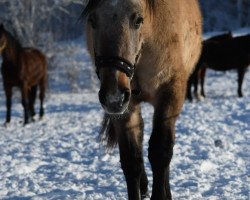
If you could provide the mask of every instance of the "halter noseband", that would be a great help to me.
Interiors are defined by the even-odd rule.
[[[96,70],[97,75],[100,79],[99,73],[101,68],[110,67],[114,68],[120,71],[125,73],[131,80],[133,76],[135,68],[134,65],[127,60],[123,58],[119,57],[111,57],[99,56],[95,56],[95,60]]]

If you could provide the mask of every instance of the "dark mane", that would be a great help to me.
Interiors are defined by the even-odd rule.
[[[2,35],[3,33],[6,38],[7,43],[7,47],[6,50],[2,52],[2,55],[4,59],[9,59],[9,58],[14,56],[15,57],[17,56],[22,49],[22,46],[18,39],[13,36],[10,32],[3,28],[1,29]]]
[[[150,11],[154,11],[155,9],[155,0],[147,0],[147,4],[150,10]]]
[[[84,19],[88,16],[90,12],[96,8],[103,0],[89,0],[81,15],[81,18]]]
[[[89,0],[87,4],[83,10],[81,15],[81,19],[85,19],[89,14],[89,13],[97,7],[103,0]],[[147,2],[148,8],[149,6],[150,11],[153,11],[155,7],[155,0],[146,0]]]
[[[20,49],[22,46],[18,39],[14,37],[11,33],[6,30],[3,30],[8,40],[8,44],[9,44],[12,50],[12,48],[16,49]]]

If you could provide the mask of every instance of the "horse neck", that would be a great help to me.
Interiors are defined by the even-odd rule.
[[[6,35],[7,39],[7,44],[6,48],[3,52],[3,60],[5,60],[9,62],[13,62],[11,63],[16,64],[18,59],[18,57],[22,48],[20,43],[10,35]]]

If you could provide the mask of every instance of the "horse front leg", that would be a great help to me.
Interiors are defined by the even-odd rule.
[[[29,106],[30,112],[32,119],[32,121],[35,121],[35,117],[36,113],[35,112],[35,107],[34,109],[35,105],[35,102],[37,90],[37,86],[35,86],[37,85],[33,86],[29,92]]]
[[[153,184],[152,195],[151,200],[168,200],[172,199],[171,195],[169,179],[169,167],[173,153],[174,139],[175,132],[174,127],[175,119],[167,119],[168,123],[165,127],[161,127],[161,131],[159,128],[159,125],[155,125],[158,126],[158,127],[154,129],[151,137],[149,143],[149,158],[153,172]]]
[[[246,73],[247,68],[241,68],[239,69],[238,70],[238,97],[243,97],[242,89],[242,85],[245,73]]]
[[[189,78],[187,84],[186,98],[191,102],[193,101],[192,94],[192,85],[194,81],[194,78],[195,74],[193,73]]]
[[[161,95],[159,95],[157,105],[155,106],[155,110],[153,124],[153,129],[151,137],[149,143],[149,161],[150,161],[153,173],[153,184],[152,195],[151,200],[168,200],[172,199],[170,188],[169,177],[169,167],[173,153],[173,149],[175,141],[175,123],[178,116],[181,111],[185,96],[185,80],[181,83],[173,83],[165,87],[160,91]]]
[[[133,111],[129,113],[127,117],[124,119],[113,120],[112,122],[118,135],[118,143],[120,152],[120,156],[121,166],[123,170],[125,177],[127,185],[128,195],[128,200],[139,200],[147,196],[147,188],[148,182],[145,171],[144,166],[142,147],[143,135],[143,121],[141,116],[140,107],[136,106]]]
[[[45,96],[46,84],[46,80],[45,78],[41,80],[39,84],[40,94],[39,93],[40,105],[40,109],[39,114],[40,120],[43,119],[44,113],[44,100]]]
[[[8,126],[9,122],[10,124],[11,118],[11,110],[12,100],[11,102],[12,94],[12,88],[8,86],[4,86],[4,88],[6,96],[6,106],[7,110],[6,113],[6,117],[5,126]]]
[[[29,103],[28,92],[29,94],[28,90],[28,87],[26,83],[23,83],[21,89],[22,99],[22,103],[24,110],[24,125],[28,124],[29,122],[30,112],[29,107]]]

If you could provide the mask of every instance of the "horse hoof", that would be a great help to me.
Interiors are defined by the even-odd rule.
[[[10,123],[9,122],[5,122],[4,125],[5,129],[6,128],[10,127]]]
[[[40,116],[39,120],[41,121],[44,120],[44,116]]]
[[[205,98],[201,95],[200,95],[197,97],[198,101],[204,101]]]
[[[25,126],[29,124],[30,122],[30,120],[25,120],[23,124],[23,126]]]
[[[148,192],[146,193],[141,195],[141,199],[144,200],[150,199],[150,196]]]

